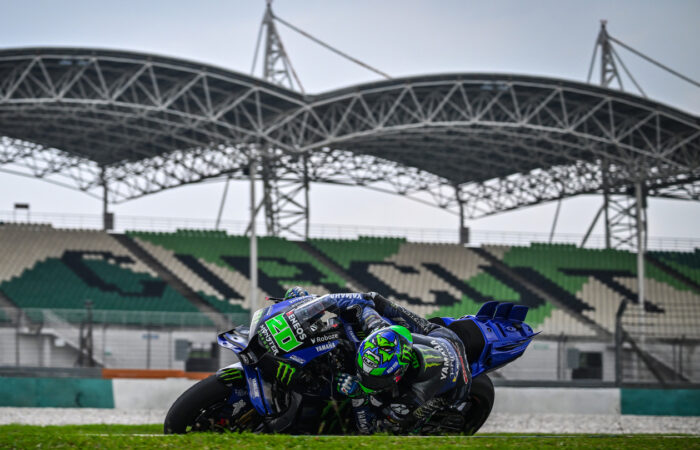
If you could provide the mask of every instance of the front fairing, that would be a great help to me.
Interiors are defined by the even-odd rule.
[[[251,403],[259,414],[266,416],[275,416],[282,413],[273,390],[274,386],[282,386],[288,390],[293,389],[296,378],[303,367],[313,360],[333,350],[339,345],[341,337],[345,337],[342,322],[317,330],[314,321],[318,320],[323,313],[315,297],[307,297],[278,303],[257,311],[253,316],[249,327],[240,326],[218,336],[218,344],[235,352],[242,364],[248,386]],[[300,333],[300,322],[314,331],[308,335]],[[280,336],[287,336],[287,341],[280,340]]]

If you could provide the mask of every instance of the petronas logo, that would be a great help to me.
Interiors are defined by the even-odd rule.
[[[281,383],[289,385],[290,381],[291,381],[292,377],[296,370],[294,367],[287,363],[282,362],[278,362],[278,367],[276,377]]]

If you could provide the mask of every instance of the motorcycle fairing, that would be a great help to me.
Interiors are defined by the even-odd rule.
[[[441,318],[447,327],[456,320],[471,320],[479,329],[484,337],[485,345],[478,358],[474,361],[469,361],[473,377],[482,373],[494,370],[516,359],[522,355],[531,341],[538,333],[534,333],[531,327],[523,322],[527,314],[528,307],[507,302],[490,301],[483,304],[475,316],[468,315],[457,319],[447,317]]]
[[[324,342],[315,346],[303,348],[299,350],[283,355],[283,358],[289,359],[303,366],[312,360],[334,349],[339,343],[338,339],[332,341]]]
[[[264,382],[261,378],[258,370],[249,366],[243,365],[243,368],[248,386],[249,397],[252,404],[258,413],[264,416],[268,415],[272,413],[269,402],[264,394]]]

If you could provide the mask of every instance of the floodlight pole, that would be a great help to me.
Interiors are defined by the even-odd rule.
[[[101,166],[100,178],[101,184],[103,188],[102,207],[103,231],[108,231],[111,227],[108,221],[108,194],[109,192],[108,187],[108,183],[106,177],[105,170],[104,166]]]
[[[555,212],[549,237],[549,243],[552,243],[556,228],[561,208],[562,200],[562,198],[560,198],[557,203],[556,211]]]
[[[250,299],[250,311],[251,315],[257,311],[258,307],[258,297],[257,293],[258,289],[257,246],[256,225],[256,218],[257,214],[255,190],[256,168],[256,157],[254,149],[251,148],[250,153],[249,167],[250,185],[250,280],[251,284]]]
[[[643,309],[645,289],[644,274],[645,265],[644,257],[646,249],[646,220],[644,220],[646,204],[646,200],[644,195],[642,183],[638,181],[635,184],[636,209],[637,247],[638,290],[638,303]]]
[[[646,200],[641,181],[635,182],[636,214],[637,240],[637,270],[638,298],[640,335],[640,343],[643,348],[645,341],[644,319],[645,273],[645,262],[644,258],[646,245],[646,222],[645,218]]]
[[[465,245],[469,243],[469,233],[468,228],[464,227],[465,218],[464,203],[462,199],[460,186],[456,184],[454,185],[455,191],[455,198],[457,202],[459,209],[459,221],[458,238],[460,245]]]
[[[231,178],[230,173],[226,179],[221,201],[216,220],[215,227],[216,230],[219,230],[221,220],[226,200],[230,182]]]

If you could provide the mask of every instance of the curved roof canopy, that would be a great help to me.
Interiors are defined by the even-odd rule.
[[[249,151],[254,148],[280,177],[306,170],[309,180],[375,186],[405,195],[427,192],[438,206],[455,207],[459,197],[470,218],[566,196],[599,191],[604,181],[612,188],[621,190],[636,180],[644,180],[652,194],[699,199],[696,182],[700,174],[700,118],[630,94],[576,82],[541,77],[491,74],[449,74],[403,78],[359,85],[312,96],[303,95],[233,71],[177,59],[138,53],[89,49],[31,48],[0,50],[0,152],[0,164],[11,164],[39,177],[67,177],[87,192],[107,182],[115,202],[224,174],[243,177]]]

